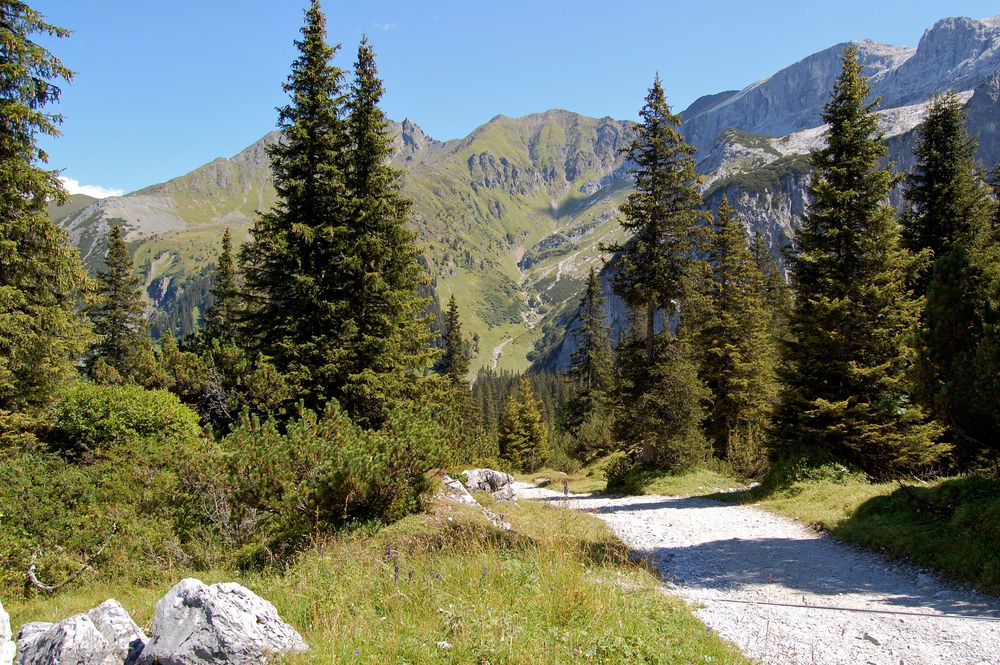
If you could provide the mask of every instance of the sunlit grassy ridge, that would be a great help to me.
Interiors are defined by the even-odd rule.
[[[679,602],[662,594],[656,576],[630,560],[624,547],[593,517],[536,504],[493,505],[516,528],[514,533],[499,531],[473,510],[439,503],[430,513],[412,516],[373,534],[356,533],[319,542],[285,571],[243,574],[220,571],[195,573],[208,582],[237,578],[276,605],[282,617],[298,629],[311,647],[310,653],[285,660],[291,663],[367,662],[542,663],[590,662],[629,663],[747,662],[735,649],[719,640]],[[58,620],[115,596],[140,624],[149,626],[155,602],[169,585],[146,588],[104,585],[10,606],[15,627],[29,620]]]

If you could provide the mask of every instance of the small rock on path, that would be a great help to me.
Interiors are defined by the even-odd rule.
[[[651,496],[613,497],[574,494],[567,500],[561,494],[526,483],[514,483],[520,497],[551,502],[555,505],[591,512],[608,523],[624,544],[654,560],[669,590],[691,603],[698,618],[753,659],[775,664],[885,664],[1000,665],[1000,600],[948,584],[934,577],[857,550],[795,522],[759,509],[699,498]]]

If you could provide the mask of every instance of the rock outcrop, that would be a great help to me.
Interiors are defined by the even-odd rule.
[[[470,492],[495,492],[509,485],[514,481],[513,477],[509,474],[490,469],[473,469],[464,471],[462,475],[466,478],[464,483]]]
[[[513,531],[512,526],[503,519],[503,515],[498,515],[493,511],[481,505],[469,492],[464,485],[460,481],[445,474],[443,478],[443,488],[444,486],[443,498],[453,502],[475,508],[478,510],[498,528],[508,531]]]
[[[23,626],[18,639],[18,665],[120,665],[124,662],[117,654],[113,644],[101,633],[87,614],[76,614],[56,624],[33,623]]]
[[[208,585],[190,577],[176,584],[157,604],[153,625],[153,635],[138,662],[148,665],[258,665],[282,654],[307,651],[308,647],[295,629],[282,621],[273,605],[239,584],[227,583]]]
[[[25,624],[18,635],[18,665],[134,665],[149,640],[117,601],[109,600],[85,613],[72,616],[56,624],[37,622]]]

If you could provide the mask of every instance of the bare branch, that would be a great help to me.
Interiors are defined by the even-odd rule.
[[[55,592],[64,586],[78,578],[82,573],[90,567],[90,563],[104,551],[110,543],[117,530],[117,524],[113,524],[108,536],[101,546],[92,554],[86,558],[82,566],[74,573],[66,579],[59,583],[54,585],[46,584],[40,581],[36,574],[36,560],[41,555],[42,551],[40,547],[36,549],[31,558],[30,564],[27,573],[28,579],[31,585],[37,589],[50,594]]]

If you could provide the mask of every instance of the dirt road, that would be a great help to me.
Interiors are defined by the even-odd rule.
[[[710,627],[750,656],[767,663],[873,664],[1000,664],[1000,601],[854,549],[785,518],[755,508],[702,499],[655,496],[615,497],[576,495],[567,500],[556,492],[517,482],[516,489],[522,497],[590,512],[606,521],[626,544],[654,560],[670,592],[691,602],[696,614]]]

